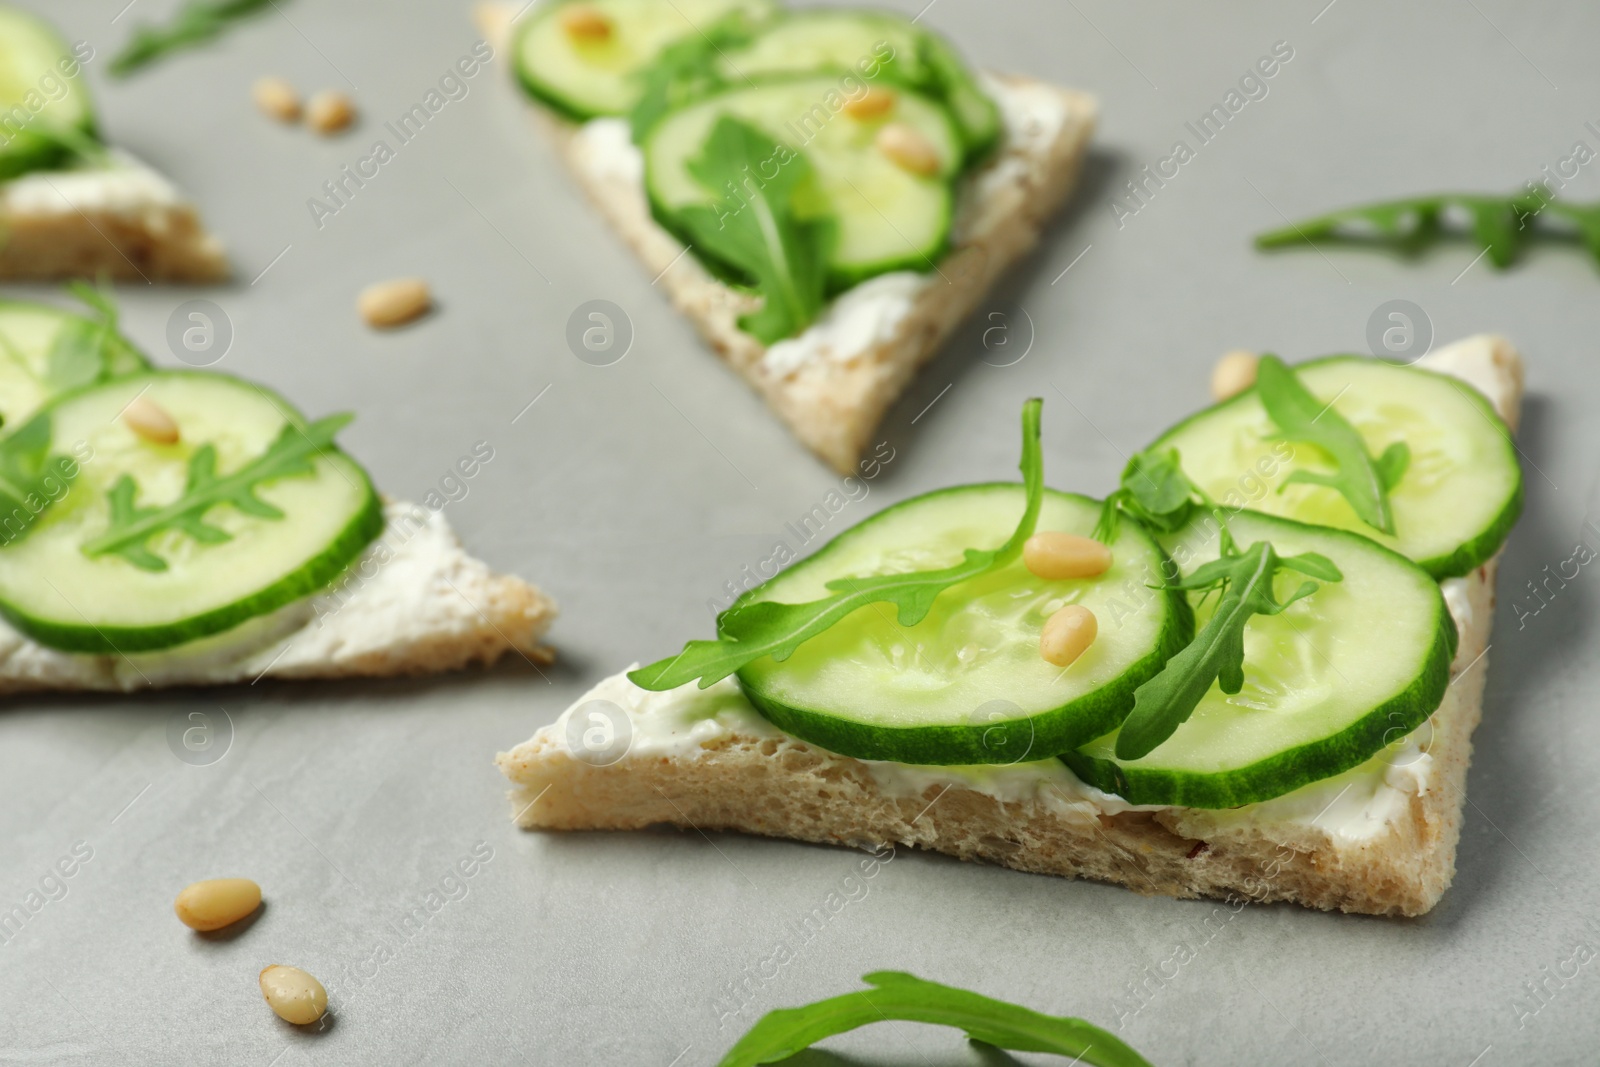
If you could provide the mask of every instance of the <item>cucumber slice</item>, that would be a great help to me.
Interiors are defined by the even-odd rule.
[[[78,64],[70,46],[45,22],[16,8],[0,6],[0,180],[7,180],[29,171],[56,166],[72,154],[65,141],[94,137],[95,126],[92,103],[81,76],[67,77],[62,68],[77,70]]]
[[[513,48],[517,75],[528,93],[574,120],[627,114],[638,102],[643,91],[642,73],[674,42],[711,31],[730,17],[753,24],[770,16],[777,7],[769,0],[569,0],[539,4],[517,30]],[[602,36],[586,37],[568,30],[569,7],[581,5],[603,20],[609,29]]]
[[[1335,489],[1300,482],[1278,492],[1291,470],[1331,471],[1318,448],[1274,440],[1276,430],[1253,388],[1197,414],[1167,431],[1152,447],[1178,449],[1184,472],[1224,507],[1243,507],[1361,533],[1411,558],[1438,579],[1465,575],[1495,554],[1505,540],[1522,507],[1522,478],[1511,434],[1484,397],[1469,385],[1439,373],[1358,356],[1334,356],[1298,365],[1294,369],[1307,390],[1332,406],[1361,433],[1374,457],[1395,441],[1405,441],[1412,453],[1409,469],[1389,494],[1397,534],[1389,536],[1365,524]]]
[[[0,301],[0,427],[9,430],[22,425],[30,416],[53,397],[66,390],[149,369],[148,360],[127,339],[100,322],[47,305],[13,301]]]
[[[1266,800],[1352,768],[1420,725],[1441,703],[1458,637],[1437,581],[1400,555],[1357,534],[1244,511],[1229,518],[1229,528],[1240,547],[1265,539],[1282,555],[1317,552],[1331,559],[1344,576],[1340,583],[1322,583],[1316,593],[1276,616],[1254,615],[1245,633],[1244,686],[1230,697],[1214,684],[1191,716],[1169,739],[1140,760],[1124,761],[1115,758],[1115,731],[1061,757],[1082,780],[1133,803],[1218,808]],[[1204,515],[1176,534],[1161,537],[1186,574],[1219,555],[1215,520]],[[1305,579],[1299,574],[1279,574],[1276,592],[1281,600]],[[1203,626],[1217,599],[1194,603],[1198,625]]]
[[[114,552],[91,556],[87,551],[113,524],[113,487],[129,476],[137,492],[130,502],[139,512],[179,500],[195,475],[190,459],[208,445],[214,449],[216,472],[225,478],[268,450],[288,426],[303,439],[310,426],[286,401],[259,386],[219,373],[182,371],[136,374],[66,394],[40,411],[16,437],[47,428],[50,452],[78,457],[77,475],[65,493],[39,517],[28,533],[0,550],[0,611],[18,630],[55,649],[104,654],[162,649],[222,631],[325,587],[383,529],[381,506],[363,468],[331,444],[314,451],[296,468],[256,484],[253,496],[269,507],[243,507],[239,495],[213,505],[191,524],[164,529],[144,543],[159,570]],[[182,438],[174,445],[153,444],[135,435],[120,416],[130,402],[141,396],[165,410],[178,424]]]
[[[864,607],[805,643],[782,663],[766,657],[738,671],[748,698],[770,721],[799,737],[852,757],[920,764],[992,764],[1046,758],[1103,733],[1122,720],[1132,706],[1132,692],[1191,638],[1191,618],[1181,596],[1152,587],[1171,563],[1148,533],[1130,521],[1113,544],[1114,566],[1104,574],[1090,579],[1044,580],[1032,575],[1020,561],[943,592],[924,621],[906,630],[883,605]],[[996,483],[953,488],[906,500],[842,534],[817,553],[741,599],[804,602],[828,595],[826,583],[837,578],[936,568],[959,562],[967,547],[992,548],[1010,536],[1026,503],[1021,485]],[[1041,628],[1048,617],[1067,603],[1083,604],[1098,616],[1099,637],[1078,660],[1065,670],[1043,660],[1039,648]],[[1086,497],[1046,489],[1037,528],[1090,534],[1100,506]]]
[[[956,123],[968,158],[980,155],[993,145],[999,133],[999,110],[981,90],[949,42],[901,16],[884,11],[820,10],[793,13],[766,26],[742,47],[726,49],[717,62],[718,72],[728,84],[743,84],[745,79],[777,74],[795,75],[823,71],[834,72],[834,86],[848,92],[857,84],[877,84],[880,79],[912,88],[946,105]]]
[[[645,183],[658,219],[692,243],[674,221],[674,213],[689,205],[718,203],[732,194],[725,190],[707,190],[690,174],[686,163],[699,155],[717,118],[727,114],[757,126],[780,143],[804,153],[815,170],[818,188],[814,214],[833,214],[838,224],[836,243],[829,260],[830,287],[837,292],[872,276],[894,270],[929,271],[947,244],[953,209],[952,179],[961,167],[962,143],[942,106],[912,91],[901,92],[890,114],[862,122],[841,111],[845,98],[835,77],[824,75],[768,82],[724,91],[669,113],[648,130],[641,145],[645,160]],[[925,176],[912,173],[884,156],[873,140],[886,121],[904,122],[923,134],[938,155],[939,172]]]

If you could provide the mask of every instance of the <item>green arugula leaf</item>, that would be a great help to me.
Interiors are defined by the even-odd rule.
[[[1107,545],[1116,538],[1121,514],[1125,512],[1147,527],[1160,532],[1173,532],[1185,525],[1196,508],[1203,505],[1216,511],[1215,503],[1182,471],[1179,454],[1175,448],[1136,453],[1128,462],[1122,474],[1119,488],[1105,499],[1093,536]]]
[[[1049,1015],[958,988],[924,980],[904,972],[880,971],[867,974],[862,980],[874,988],[841,995],[802,1007],[774,1010],[761,1017],[721,1060],[718,1067],[755,1067],[785,1060],[825,1038],[878,1022],[907,1021],[954,1027],[964,1031],[969,1040],[1015,1051],[1057,1054],[1094,1067],[1151,1067],[1140,1054],[1109,1032],[1078,1018]]]
[[[115,76],[125,76],[173,52],[207,42],[217,37],[239,19],[276,7],[276,0],[189,0],[167,24],[160,26],[140,25],[134,32],[125,48],[111,60],[110,69]]]
[[[106,146],[91,133],[81,128],[36,121],[25,128],[26,135],[53,145],[68,163],[76,160],[93,166],[106,165],[110,157]],[[62,166],[62,161],[58,158],[49,164],[51,169]]]
[[[1260,250],[1326,242],[1371,243],[1411,255],[1448,234],[1443,224],[1450,212],[1466,215],[1471,236],[1483,246],[1492,265],[1502,269],[1512,264],[1527,241],[1543,237],[1577,236],[1600,266],[1600,204],[1579,204],[1556,200],[1540,191],[1502,197],[1446,193],[1394,200],[1346,208],[1258,235],[1254,242]],[[1540,225],[1541,220],[1556,220],[1556,226]]]
[[[268,480],[312,474],[316,455],[333,446],[334,435],[352,420],[350,413],[328,416],[302,428],[288,423],[266,450],[229,475],[217,475],[215,447],[207,443],[191,455],[185,489],[178,499],[164,506],[140,507],[137,503],[138,488],[131,476],[124,474],[108,493],[111,515],[106,532],[83,543],[82,552],[92,558],[115,554],[143,570],[160,572],[169,568],[166,561],[146,547],[149,539],[166,530],[179,530],[203,544],[218,544],[232,539],[229,533],[204,521],[204,514],[215,505],[228,504],[247,514],[269,520],[283,519],[284,512],[254,495],[257,487]]]
[[[702,690],[732,674],[745,665],[768,655],[781,662],[810,639],[861,607],[882,601],[896,604],[899,625],[911,627],[924,620],[940,592],[1010,563],[1020,556],[1025,541],[1033,534],[1042,502],[1043,484],[1039,436],[1042,399],[1027,400],[1022,412],[1023,452],[1020,465],[1026,488],[1026,506],[1016,529],[1006,542],[994,550],[965,549],[963,561],[944,569],[831,580],[826,586],[835,596],[796,605],[763,600],[744,606],[737,604],[718,616],[718,639],[689,641],[681,653],[629,673],[629,679],[645,690],[666,691],[698,679]]]
[[[636,144],[663,114],[726,84],[726,80],[719,74],[716,60],[752,37],[757,22],[748,11],[736,9],[707,25],[699,27],[699,31],[666,47],[638,76],[642,91],[639,101],[628,116]]]
[[[1214,681],[1225,694],[1237,694],[1243,686],[1244,632],[1252,615],[1275,615],[1320,588],[1315,582],[1305,582],[1281,604],[1274,598],[1273,579],[1280,570],[1291,570],[1330,582],[1342,581],[1342,575],[1332,561],[1316,552],[1280,558],[1269,542],[1256,542],[1241,552],[1233,544],[1224,527],[1221,557],[1200,567],[1173,585],[1183,591],[1219,591],[1218,608],[1194,640],[1167,662],[1162,671],[1135,690],[1135,705],[1119,730],[1115,751],[1117,758],[1130,761],[1145,756],[1165,741],[1189,718]]]
[[[0,545],[8,545],[25,536],[48,507],[64,495],[79,473],[79,466],[71,457],[49,453],[53,435],[50,417],[46,412],[30,419],[14,432],[0,440]]]
[[[688,163],[688,171],[719,200],[716,206],[698,205],[681,210],[678,217],[699,253],[725,261],[741,271],[765,301],[761,309],[740,318],[739,327],[766,345],[791,336],[812,322],[823,307],[827,257],[837,229],[831,216],[802,217],[795,209],[796,194],[814,181],[811,165],[803,154],[782,145],[754,126],[726,115],[719,118],[699,156]]]
[[[1410,452],[1405,442],[1392,443],[1378,460],[1370,456],[1359,432],[1328,403],[1323,403],[1308,391],[1290,368],[1274,355],[1268,354],[1260,359],[1256,386],[1264,408],[1284,440],[1312,445],[1324,451],[1337,467],[1336,473],[1326,474],[1297,469],[1277,487],[1280,493],[1293,483],[1311,483],[1337,490],[1347,501],[1360,519],[1370,526],[1393,536],[1395,529],[1387,492],[1400,482],[1409,464]]]
[[[132,346],[120,335],[118,310],[108,297],[93,287],[81,282],[72,282],[69,291],[89,307],[95,317],[67,319],[55,338],[45,361],[44,380],[53,390],[60,391],[92,383],[112,375],[126,349]]]

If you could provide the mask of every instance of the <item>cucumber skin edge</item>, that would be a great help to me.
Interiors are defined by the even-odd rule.
[[[1340,732],[1276,754],[1251,766],[1216,774],[1123,767],[1118,761],[1088,756],[1075,749],[1058,757],[1084,782],[1133,804],[1210,808],[1229,808],[1273,799],[1358,766],[1382,750],[1395,729],[1404,737],[1422,725],[1439,707],[1450,684],[1450,672],[1460,637],[1442,593],[1435,583],[1437,621],[1436,639],[1413,682]],[[1416,567],[1420,566],[1397,552],[1352,531],[1320,526],[1330,532],[1358,538],[1372,547]],[[1313,525],[1277,516],[1265,516],[1273,521],[1305,526]]]
[[[255,617],[269,613],[330,585],[382,532],[386,525],[382,504],[363,467],[341,451],[335,454],[334,463],[343,460],[365,482],[366,502],[327,549],[275,583],[244,598],[189,618],[153,627],[103,627],[62,624],[28,616],[0,599],[0,615],[21,633],[50,648],[68,652],[109,655],[158,651],[224,632]]]
[[[1453,386],[1465,386],[1464,396],[1482,411],[1503,433],[1512,464],[1519,474],[1516,484],[1502,511],[1479,535],[1446,554],[1425,560],[1410,560],[1438,580],[1465,576],[1490,559],[1504,544],[1521,513],[1524,500],[1524,483],[1510,432],[1487,398],[1469,383],[1437,371],[1408,364],[1399,364],[1354,354],[1332,354],[1294,364],[1291,368],[1296,371],[1326,363],[1351,360],[1382,363],[1394,369],[1426,375],[1444,380]],[[1253,385],[1234,396],[1218,402],[1189,415],[1162,431],[1147,448],[1161,447],[1180,430],[1225,407],[1245,402],[1258,394]],[[1360,530],[1344,530],[1359,536],[1367,536]]]
[[[1116,728],[1132,710],[1134,690],[1161,671],[1168,659],[1194,639],[1194,616],[1186,596],[1168,586],[1164,591],[1170,618],[1158,646],[1149,655],[1129,666],[1120,676],[1063,706],[1001,724],[931,726],[896,729],[851,722],[764,698],[739,675],[740,689],[758,712],[786,733],[839,754],[865,760],[882,760],[921,765],[1008,765],[1028,759],[1046,759],[1074,749]],[[1014,730],[1026,724],[1034,731],[1027,754],[1016,759],[996,761],[994,749],[984,743],[985,734],[999,726]],[[953,491],[1006,485],[1020,487],[1020,483],[980,483],[941,489],[902,501],[877,515]],[[1130,518],[1128,524],[1138,529],[1156,554],[1158,566],[1171,560],[1154,535]],[[840,534],[804,562],[819,560],[833,544],[860,528],[860,523]],[[753,596],[762,586],[744,595]],[[1075,498],[1082,494],[1060,493]]]

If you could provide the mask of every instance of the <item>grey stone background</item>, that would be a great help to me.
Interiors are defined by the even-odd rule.
[[[235,340],[218,367],[272,384],[310,413],[359,412],[343,439],[389,493],[421,498],[480,440],[496,454],[446,513],[473,550],[558,596],[560,665],[540,676],[523,665],[418,683],[271,685],[121,698],[9,700],[0,715],[0,907],[22,901],[73,848],[92,854],[0,951],[0,1064],[711,1064],[761,1012],[852,989],[863,972],[893,967],[1115,1027],[1156,1064],[1591,1064],[1600,1002],[1597,830],[1595,577],[1587,570],[1522,627],[1513,605],[1543,568],[1566,559],[1597,500],[1600,275],[1580,252],[1545,247],[1502,275],[1455,242],[1407,263],[1361,250],[1256,254],[1250,234],[1335,205],[1438,189],[1513,190],[1584,145],[1600,151],[1599,14],[1590,5],[1458,0],[1389,5],[1367,0],[1182,5],[934,0],[922,19],[955,37],[974,62],[1093,90],[1104,116],[1081,190],[1044,242],[920,378],[881,430],[895,458],[840,523],[927,488],[1012,474],[1019,401],[1042,394],[1050,484],[1102,494],[1129,452],[1205,400],[1209,366],[1226,348],[1272,349],[1292,359],[1365,348],[1369,316],[1395,298],[1424,308],[1439,342],[1490,329],[1514,338],[1528,358],[1527,511],[1506,552],[1490,673],[1454,887],[1430,916],[1409,922],[1159,899],[902,852],[870,881],[857,878],[858,853],[694,832],[546,837],[514,831],[492,757],[552,719],[595,678],[708,632],[707,598],[837,483],[701,345],[579,195],[522,113],[503,54],[320,229],[306,201],[377,138],[478,40],[466,3],[288,3],[210,46],[114,84],[104,66],[136,21],[169,15],[177,0],[27,1],[98,50],[90,69],[106,133],[191,189],[238,265],[234,284],[199,291],[122,286],[128,331],[164,361],[167,318],[183,300],[209,298],[226,311]],[[1158,159],[1278,41],[1294,56],[1224,130],[1130,216],[1122,185]],[[249,83],[266,73],[354,92],[363,124],[334,141],[268,123],[250,107]],[[831,1044],[816,1064],[1001,1064],[948,1030],[879,1025]],[[171,899],[187,881],[228,873],[257,878],[269,901],[256,923],[231,941],[197,938],[171,918]],[[274,961],[307,967],[333,991],[334,1025],[302,1034],[275,1020],[258,997],[255,972]],[[353,297],[369,281],[413,272],[432,279],[442,307],[414,329],[378,337],[358,323]],[[627,357],[606,367],[574,359],[563,338],[572,310],[593,299],[623,307],[635,334]],[[213,763],[180,762],[167,739],[200,713],[232,741]],[[848,901],[809,942],[795,928],[833,892]],[[1592,162],[1565,195],[1600,197]],[[478,850],[471,879],[448,876]],[[428,922],[401,927],[420,903]]]

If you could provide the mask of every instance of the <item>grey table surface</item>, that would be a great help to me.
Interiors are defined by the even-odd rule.
[[[209,290],[121,287],[128,330],[167,365],[166,323],[179,302],[201,296],[224,309],[235,338],[219,367],[272,384],[312,413],[359,411],[344,440],[389,493],[421,498],[480,440],[495,456],[445,511],[472,550],[557,596],[559,665],[539,675],[525,665],[419,682],[247,687],[114,698],[12,699],[0,713],[0,907],[45,900],[0,948],[0,1062],[37,1064],[712,1063],[761,1012],[852,989],[863,972],[894,967],[1114,1027],[1156,1064],[1592,1064],[1600,1016],[1600,879],[1595,578],[1585,569],[1534,616],[1526,583],[1568,558],[1598,502],[1600,277],[1578,252],[1543,248],[1503,275],[1456,242],[1408,263],[1358,250],[1258,254],[1249,234],[1334,205],[1438,189],[1509,190],[1600,148],[1599,12],[1591,6],[1482,0],[1186,5],[935,0],[922,13],[980,64],[1091,89],[1104,120],[1073,206],[899,403],[880,432],[895,458],[840,522],[928,488],[1012,475],[1019,401],[1046,396],[1046,470],[1052,485],[1103,494],[1128,453],[1205,399],[1209,366],[1227,348],[1273,349],[1291,358],[1367,348],[1368,319],[1390,299],[1414,301],[1441,342],[1485,330],[1511,336],[1528,358],[1527,511],[1509,544],[1454,888],[1425,919],[1400,921],[1143,897],[1116,887],[1035,877],[904,850],[871,881],[855,878],[857,853],[754,838],[674,832],[556,837],[516,832],[492,757],[548,722],[598,677],[708,631],[706,601],[837,483],[710,354],[582,199],[524,115],[502,54],[321,227],[306,204],[429,91],[478,38],[465,3],[289,3],[209,46],[117,83],[105,63],[137,21],[169,15],[177,0],[26,0],[97,49],[89,68],[107,133],[191,190],[235,257],[238,281]],[[327,141],[264,121],[249,105],[249,84],[265,72],[354,92],[364,118],[351,135]],[[813,1064],[1000,1063],[949,1030],[882,1025],[834,1042]],[[259,880],[269,904],[238,937],[208,941],[176,924],[170,901],[187,881],[233,872]],[[257,970],[290,961],[322,977],[333,994],[333,1026],[305,1034],[278,1022],[259,1000]],[[415,328],[379,337],[359,324],[352,300],[367,282],[413,272],[433,280],[441,309]],[[625,308],[635,336],[626,358],[605,368],[578,361],[563,340],[569,314],[592,298]],[[1188,130],[1276,45],[1294,54],[1208,144]],[[208,766],[180,762],[168,740],[204,714],[228,744]],[[1195,155],[1139,204],[1124,189],[1181,140]],[[795,926],[833,893],[848,902],[809,940]],[[1586,163],[1563,195],[1600,196],[1599,167]],[[76,849],[72,878],[51,874]]]

